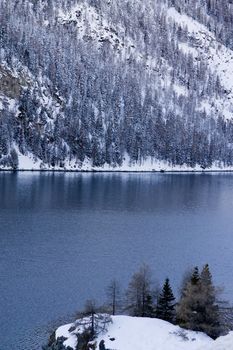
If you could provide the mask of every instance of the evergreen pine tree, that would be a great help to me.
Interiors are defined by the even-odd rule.
[[[165,320],[169,322],[173,322],[175,317],[175,298],[172,291],[168,277],[165,281],[161,294],[159,295],[156,312],[156,316],[161,319]]]

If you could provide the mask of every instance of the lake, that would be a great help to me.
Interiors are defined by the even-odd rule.
[[[162,284],[166,276],[170,277],[171,283],[177,293],[183,274],[188,268],[209,262],[216,285],[225,286],[224,298],[233,302],[233,174],[147,174],[109,173],[105,174],[45,173],[0,173],[0,350],[36,350],[41,348],[41,344],[46,342],[48,326],[60,317],[64,317],[82,308],[86,299],[94,298],[101,303],[105,297],[105,287],[113,277],[118,279],[124,288],[131,276],[143,263],[150,265],[156,281]]]

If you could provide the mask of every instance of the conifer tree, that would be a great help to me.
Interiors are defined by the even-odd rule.
[[[162,291],[159,296],[156,311],[156,316],[159,318],[169,322],[173,322],[175,317],[175,298],[170,285],[170,284],[168,277],[165,281]]]
[[[216,289],[213,284],[212,280],[212,276],[209,269],[209,265],[207,263],[203,268],[200,277],[202,294],[203,298],[202,302],[203,306],[202,323],[202,327],[206,333],[210,335],[211,337],[215,338],[219,335],[221,326],[220,321],[219,308],[216,299]]]
[[[182,296],[177,308],[177,321],[180,326],[188,329],[197,330],[196,328],[198,323],[197,318],[198,313],[197,312],[197,307],[199,303],[200,280],[199,271],[198,273],[198,268],[196,267],[193,272],[191,276],[190,281],[187,282],[182,291]]]
[[[200,275],[197,266],[194,270],[190,280],[183,289],[181,299],[178,305],[177,310],[177,321],[179,325],[185,328],[190,329],[196,331],[200,331],[204,332],[213,338],[215,338],[219,335],[220,329],[220,323],[219,319],[218,306],[216,302],[216,290],[212,282],[212,277],[208,265],[205,265]]]

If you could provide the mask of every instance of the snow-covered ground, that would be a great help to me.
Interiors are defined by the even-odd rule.
[[[38,171],[42,170],[55,171],[83,171],[90,172],[94,171],[99,172],[159,172],[163,171],[168,172],[191,172],[228,171],[233,171],[233,167],[226,167],[222,164],[215,164],[210,168],[203,169],[198,165],[193,168],[185,165],[180,166],[178,165],[172,165],[167,162],[153,159],[149,158],[145,160],[140,163],[132,163],[126,154],[122,165],[120,166],[113,167],[107,164],[106,164],[101,167],[93,167],[91,159],[86,159],[82,164],[74,160],[70,161],[68,160],[64,163],[64,167],[54,166],[56,167],[50,167],[47,165],[42,163],[40,159],[35,159],[32,154],[22,155],[19,151],[18,147],[15,144],[14,148],[18,154],[19,165],[18,163],[18,170],[27,171],[35,170]],[[12,170],[8,168],[0,167],[1,170]]]
[[[203,348],[203,347],[196,349],[199,350],[232,350],[233,348],[233,332],[225,336],[221,337],[220,337],[214,342],[210,342],[207,346]]]
[[[97,349],[101,340],[104,340],[106,349],[115,350],[233,350],[233,333],[223,337],[221,337],[214,341],[205,334],[191,331],[187,331],[162,320],[146,318],[140,318],[125,316],[113,316],[112,321],[105,332],[100,333],[97,338]],[[75,323],[60,327],[56,332],[56,338],[64,336],[63,337],[67,338],[63,345],[73,348],[77,345],[77,339],[76,334],[79,330]]]

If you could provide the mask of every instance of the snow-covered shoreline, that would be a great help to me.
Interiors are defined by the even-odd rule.
[[[224,167],[224,165],[215,163],[212,167],[208,168],[202,168],[199,164],[192,168],[186,165],[178,166],[180,165],[172,165],[167,162],[149,158],[139,163],[134,163],[130,161],[129,157],[125,154],[124,160],[121,166],[117,166],[113,167],[108,164],[104,164],[104,165],[100,167],[96,167],[92,165],[92,161],[89,159],[85,159],[83,163],[81,163],[75,160],[70,161],[66,160],[62,166],[56,166],[52,167],[42,163],[41,160],[33,158],[31,154],[26,155],[22,155],[17,148],[18,160],[18,166],[16,170],[10,167],[6,167],[0,166],[0,171],[22,171],[57,172],[92,173],[162,173],[222,173],[233,172],[233,166],[229,167]]]
[[[93,169],[89,170],[79,169],[54,169],[50,168],[46,169],[14,169],[6,168],[8,169],[0,168],[0,173],[18,172],[21,173],[27,172],[38,173],[75,173],[84,174],[82,173],[95,174],[97,173],[102,174],[115,174],[119,173],[144,174],[154,174],[152,173],[159,174],[197,174],[195,175],[202,174],[210,174],[233,173],[233,169],[227,170],[228,169],[216,170],[122,170],[118,169],[118,170],[113,169],[109,170]]]

